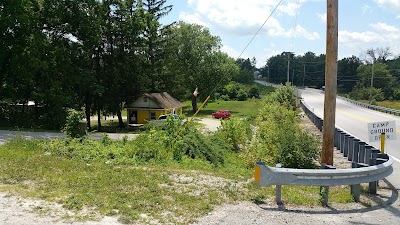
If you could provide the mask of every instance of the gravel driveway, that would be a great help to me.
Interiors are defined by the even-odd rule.
[[[219,129],[217,128],[221,126],[221,121],[219,119],[209,118],[203,118],[198,122],[204,125],[206,129],[207,129],[212,132],[216,131]]]

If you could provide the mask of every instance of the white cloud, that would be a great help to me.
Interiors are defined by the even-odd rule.
[[[381,7],[389,10],[395,12],[393,13],[397,14],[397,18],[400,18],[400,1],[398,0],[375,0],[376,3]]]
[[[368,4],[367,6],[366,4],[362,6],[362,13],[365,14],[370,14],[374,11],[372,9]]]
[[[240,53],[233,48],[227,45],[223,45],[221,48],[221,51],[226,53],[230,56],[235,59],[239,56]]]
[[[373,32],[371,31],[359,32],[339,31],[339,51],[347,52],[347,55],[361,53],[367,49],[379,47],[390,47],[390,50],[396,55],[400,52],[400,48],[397,46],[400,41],[400,31],[394,32]],[[384,29],[395,30],[393,26],[388,26],[386,25],[380,26],[376,24],[380,29]]]
[[[280,0],[264,1],[266,0],[253,0],[250,2],[223,0],[188,0],[188,4],[194,9],[194,15],[185,14],[181,13],[180,19],[190,23],[194,22],[203,25],[208,25],[209,28],[214,27],[221,31],[223,31],[240,36],[247,35],[254,35],[271,13]],[[283,37],[287,38],[292,36],[292,31],[281,26],[281,24],[276,18],[271,16],[263,28],[263,32],[272,37]],[[295,16],[296,14],[297,7],[301,7],[305,0],[290,0],[278,7],[278,11],[279,11],[287,16]],[[297,37],[313,40],[320,37],[314,32],[307,31],[302,27],[296,27],[296,37]]]
[[[327,21],[327,13],[323,13],[323,14],[318,13],[317,16],[322,22],[326,23]]]
[[[384,41],[386,40],[380,34],[373,32],[368,31],[364,32],[355,32],[343,31],[339,31],[339,36],[338,34],[339,42],[342,43],[346,44],[365,43],[374,43]]]
[[[298,9],[300,6],[300,2],[293,1],[291,2],[287,2],[287,4],[285,5],[283,5],[277,8],[278,10],[291,16],[296,16]]]
[[[400,30],[400,29],[394,26],[390,25],[387,24],[382,22],[378,22],[378,23],[371,24],[369,25],[375,29],[375,30],[385,32],[399,32]]]
[[[206,27],[208,27],[207,23],[203,22],[200,18],[201,17],[197,14],[193,14],[193,15],[185,13],[186,12],[181,12],[179,15],[179,17],[180,19],[189,23],[196,24]]]

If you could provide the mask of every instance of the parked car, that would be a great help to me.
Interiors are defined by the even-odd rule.
[[[179,115],[175,114],[166,114],[164,115],[160,115],[157,120],[153,120],[149,121],[149,125],[155,127],[163,127],[166,123],[168,116],[173,116],[174,121],[179,119]]]
[[[231,117],[232,114],[227,110],[220,110],[218,111],[214,112],[213,111],[212,116],[217,119],[221,118],[224,119]]]
[[[158,119],[159,120],[166,120],[168,116],[172,115],[174,118],[175,119],[179,119],[179,115],[175,114],[168,114],[164,115],[160,115]]]

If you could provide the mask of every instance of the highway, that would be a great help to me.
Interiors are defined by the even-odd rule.
[[[400,190],[400,117],[361,107],[340,99],[336,99],[335,126],[349,134],[373,146],[378,149],[381,149],[380,142],[369,142],[368,131],[368,123],[383,121],[395,121],[396,125],[397,140],[385,141],[385,153],[386,153],[393,157],[394,161],[393,167],[394,171],[391,176],[388,177],[389,182],[393,184],[396,189]],[[307,88],[305,89],[299,89],[297,94],[301,97],[306,105],[317,115],[321,118],[323,118],[324,106],[324,93],[320,90]],[[276,84],[269,83],[258,80],[256,82],[263,85],[276,87]]]
[[[400,129],[400,117],[364,108],[340,99],[336,99],[335,126],[349,134],[373,146],[378,149],[380,149],[380,142],[369,142],[368,133],[368,123],[383,121],[395,121],[396,125],[397,140],[389,140],[385,142],[385,153],[391,155],[395,161],[393,165],[394,171],[392,175],[388,177],[389,182],[393,184],[398,190],[400,186],[400,135],[399,137]],[[304,103],[317,115],[323,119],[324,105],[324,93],[320,90],[305,88],[307,89],[299,89],[300,95],[303,99]]]
[[[378,149],[380,149],[380,142],[369,142],[368,133],[368,123],[384,121],[395,121],[397,134],[400,132],[400,117],[364,108],[340,99],[336,100],[335,126],[349,134],[373,146]],[[315,114],[323,118],[324,104],[324,95],[322,91],[314,89],[306,89],[304,90],[300,90],[301,96],[306,104],[311,107]],[[387,140],[385,143],[385,153],[389,154],[400,164],[400,139],[398,136],[397,140]]]

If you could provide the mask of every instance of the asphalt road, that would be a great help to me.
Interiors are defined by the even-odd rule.
[[[335,123],[337,127],[373,146],[380,150],[380,142],[369,142],[368,133],[368,123],[383,121],[395,121],[397,133],[400,133],[400,117],[364,108],[337,98],[336,105],[336,114]],[[313,89],[301,90],[301,96],[304,100],[305,103],[311,107],[316,115],[323,117],[324,95],[321,91]],[[385,152],[396,158],[396,161],[400,163],[400,137],[395,140],[388,140],[385,144]]]
[[[386,141],[385,148],[385,152],[392,156],[395,161],[393,166],[394,170],[393,174],[388,179],[398,190],[400,187],[400,138],[398,134],[400,131],[400,117],[376,111],[361,107],[337,98],[336,102],[335,125],[340,129],[375,147],[375,148],[380,149],[380,142],[369,142],[368,133],[368,123],[383,121],[395,121],[396,124],[397,140]],[[320,90],[312,89],[308,89],[300,90],[301,97],[303,98],[306,105],[311,108],[314,113],[322,118],[323,118],[324,104],[324,93]]]

